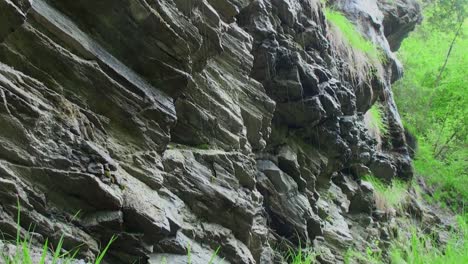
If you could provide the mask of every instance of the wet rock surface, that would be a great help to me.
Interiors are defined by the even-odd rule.
[[[372,83],[359,83],[343,69],[348,62],[333,51],[323,5],[319,1],[281,0],[115,1],[0,0],[0,232],[12,237],[16,235],[16,202],[20,201],[23,233],[33,224],[40,244],[47,237],[54,244],[64,235],[66,249],[81,246],[80,259],[91,259],[113,234],[118,237],[108,253],[108,263],[159,263],[164,259],[169,263],[187,263],[187,246],[191,244],[192,263],[206,263],[219,246],[218,258],[226,263],[276,263],[281,261],[281,245],[311,245],[320,252],[320,263],[340,263],[348,247],[366,248],[371,240],[390,236],[376,227],[373,188],[359,178],[370,172],[387,181],[397,177],[408,180],[412,174],[403,128],[392,97],[391,82],[398,78],[400,67],[393,53],[403,38],[421,18],[418,5],[412,0],[396,1],[395,5],[373,0],[336,1],[335,5],[372,41],[383,50],[387,58],[382,75],[376,76]],[[381,101],[389,128],[381,147],[369,132],[364,115],[375,101]],[[422,221],[435,221],[413,202],[407,210],[418,214]]]

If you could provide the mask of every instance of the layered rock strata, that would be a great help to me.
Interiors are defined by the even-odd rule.
[[[22,233],[31,226],[38,246],[46,237],[55,244],[63,234],[65,249],[81,246],[80,259],[92,259],[113,234],[118,237],[108,253],[108,263],[160,263],[164,258],[169,263],[185,263],[189,246],[193,263],[207,263],[216,249],[220,248],[217,259],[229,263],[278,263],[289,246],[309,245],[319,253],[320,263],[340,263],[348,248],[365,249],[374,240],[389,239],[390,225],[376,212],[372,186],[359,178],[370,173],[389,181],[394,178],[410,179],[412,173],[402,125],[391,93],[391,83],[401,75],[401,67],[394,54],[403,38],[421,19],[418,4],[412,0],[381,1],[369,0],[334,1],[331,5],[345,14],[363,35],[381,50],[385,59],[376,74],[353,74],[357,64],[336,49],[332,26],[324,17],[324,4],[314,0],[170,0],[70,1],[48,0],[0,0],[0,232],[15,236],[17,199],[20,203]],[[383,107],[389,132],[384,135],[369,133],[366,111],[378,100]]]

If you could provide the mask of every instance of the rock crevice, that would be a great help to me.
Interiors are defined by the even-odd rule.
[[[169,263],[185,263],[189,243],[193,263],[206,263],[219,246],[219,260],[228,263],[279,263],[288,246],[310,245],[319,253],[320,263],[340,263],[349,247],[365,249],[373,238],[380,240],[387,224],[376,218],[372,186],[359,178],[370,173],[387,181],[396,177],[406,179],[412,178],[411,163],[400,118],[392,97],[391,83],[401,75],[401,67],[394,54],[403,38],[421,19],[419,5],[413,0],[382,1],[374,0],[332,1],[333,8],[341,11],[387,57],[380,72],[365,82],[350,75],[353,62],[334,51],[330,25],[324,14],[324,5],[318,1],[286,0],[224,0],[112,1],[0,0],[0,231],[15,237],[16,196],[21,204],[23,233],[32,222],[36,227],[38,244],[47,237],[54,244],[64,235],[67,250],[82,245],[79,257],[91,259],[112,235],[119,237],[109,250],[108,263],[160,263],[164,258]],[[369,133],[368,110],[377,100],[382,105],[389,132],[383,135]]]

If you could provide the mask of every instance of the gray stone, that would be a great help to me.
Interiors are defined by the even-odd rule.
[[[257,166],[260,171],[264,173],[273,184],[276,190],[281,193],[285,193],[294,192],[298,188],[296,182],[289,176],[280,170],[273,162],[266,160],[257,160]]]
[[[0,233],[15,237],[17,230],[17,201],[21,204],[20,234],[25,235],[31,224],[35,226],[33,246],[39,249],[46,237],[53,245],[64,235],[66,251],[82,245],[77,262],[92,260],[113,234],[118,237],[108,252],[106,262],[120,264],[138,262],[158,263],[165,258],[168,263],[186,263],[189,243],[194,264],[206,263],[220,246],[216,263],[279,263],[286,250],[282,245],[298,246],[317,245],[322,263],[339,263],[351,244],[362,250],[369,246],[368,240],[389,238],[384,232],[392,219],[383,218],[372,227],[373,188],[358,178],[370,172],[386,180],[394,178],[411,179],[411,163],[400,118],[393,99],[390,84],[401,76],[401,65],[393,54],[406,34],[421,20],[419,5],[411,0],[398,0],[393,4],[376,1],[334,1],[334,8],[343,12],[361,32],[382,50],[387,62],[374,77],[362,80],[350,74],[352,57],[338,53],[331,26],[324,17],[324,5],[316,1],[283,0],[119,1],[0,0],[0,208]],[[387,98],[382,103],[389,128],[388,145],[382,149],[366,128],[364,114],[378,98]],[[417,201],[407,207],[425,222],[449,226],[450,221],[433,217]]]
[[[391,160],[385,156],[379,156],[379,157],[372,161],[369,168],[373,175],[389,183],[390,183],[392,179],[396,177],[396,173],[397,173],[396,167],[392,164]]]
[[[350,207],[349,209],[351,213],[365,213],[369,215],[373,212],[373,209],[375,206],[374,189],[372,185],[368,182],[362,181],[359,187],[359,189],[353,197],[351,198],[350,203]]]

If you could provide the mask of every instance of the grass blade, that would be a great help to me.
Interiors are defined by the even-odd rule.
[[[17,198],[17,204],[18,208],[17,217],[17,228],[16,245],[19,246],[20,246],[20,213],[21,209],[20,205],[19,198]]]
[[[64,237],[64,235],[61,235],[59,242],[56,249],[55,250],[52,262],[52,264],[56,264],[58,260],[60,257],[60,252],[62,248]]]
[[[191,246],[192,245],[188,244],[187,252],[188,258],[188,264],[191,264]]]
[[[111,244],[114,243],[117,238],[116,236],[112,236],[107,245],[106,246],[98,256],[95,262],[95,264],[100,264]]]
[[[39,264],[45,264],[46,257],[48,252],[48,239],[46,239],[45,243],[44,243],[42,252],[40,262],[39,260]]]
[[[213,264],[215,258],[218,254],[221,247],[219,245],[211,257],[208,263],[209,264]]]
[[[29,249],[27,241],[23,241],[22,243],[23,259],[22,263],[25,264],[32,264],[31,255],[30,257]]]

